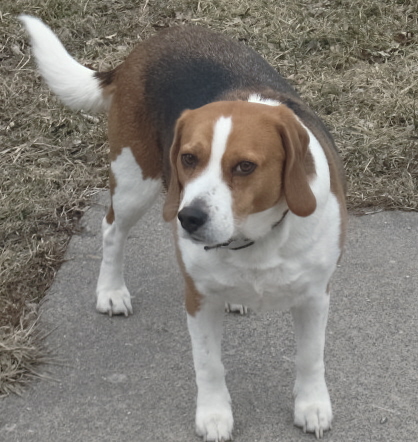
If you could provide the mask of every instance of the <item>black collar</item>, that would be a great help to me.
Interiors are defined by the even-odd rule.
[[[254,241],[246,238],[240,239],[231,239],[224,243],[218,244],[211,246],[204,246],[204,250],[207,251],[215,249],[226,249],[234,251],[238,251],[251,246],[254,244]],[[282,216],[277,222],[273,224],[272,229],[280,225],[290,209],[287,209]]]

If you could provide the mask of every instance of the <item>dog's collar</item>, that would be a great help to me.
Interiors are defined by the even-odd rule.
[[[211,246],[204,246],[204,250],[207,251],[215,249],[225,249],[234,250],[234,251],[243,249],[248,247],[254,244],[254,241],[250,240],[246,238],[241,238],[243,239],[231,239],[228,241],[224,243],[218,244]]]
[[[218,244],[211,246],[204,246],[204,250],[207,251],[215,249],[226,249],[234,251],[238,251],[251,246],[256,242],[246,238],[242,238],[240,239],[231,239],[224,243]],[[273,224],[272,229],[280,225],[283,220],[287,214],[289,210],[287,209],[282,216],[277,222]]]

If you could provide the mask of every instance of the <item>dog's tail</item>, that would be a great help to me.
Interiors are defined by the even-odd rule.
[[[68,106],[73,109],[98,112],[107,110],[110,104],[113,90],[112,83],[114,71],[106,73],[99,73],[84,66],[71,57],[52,30],[39,19],[28,15],[20,15],[19,19],[23,22],[31,38],[32,50],[41,74],[52,91]]]

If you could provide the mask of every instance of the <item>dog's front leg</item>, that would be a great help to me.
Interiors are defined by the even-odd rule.
[[[302,427],[304,431],[314,432],[317,438],[322,437],[324,431],[331,428],[332,412],[330,399],[324,376],[324,356],[325,334],[329,305],[329,294],[325,293],[308,299],[298,307],[292,308],[297,346],[296,365],[296,380],[294,389],[295,403],[295,412],[294,419],[295,425]]]
[[[140,166],[138,165],[131,149],[127,146],[111,164],[112,179],[110,180],[111,206],[107,215],[102,222],[103,242],[103,256],[96,290],[97,296],[96,308],[100,313],[117,314],[127,315],[132,312],[131,296],[126,286],[123,274],[123,263],[124,247],[130,230],[151,206],[156,199],[162,186],[160,179],[143,178],[144,174]]]
[[[224,311],[225,307],[224,301],[217,299],[213,299],[203,301],[198,311],[187,316],[188,329],[191,337],[197,387],[196,432],[206,441],[213,441],[218,442],[231,440],[233,421],[230,396],[226,386],[224,369],[221,359],[221,343]]]

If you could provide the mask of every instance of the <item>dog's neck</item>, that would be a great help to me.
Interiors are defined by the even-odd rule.
[[[256,242],[250,239],[244,238],[239,238],[237,239],[230,239],[229,241],[211,246],[204,246],[204,251],[208,251],[216,249],[226,249],[230,250],[235,251],[241,250],[251,246]],[[289,209],[287,209],[282,216],[277,222],[272,225],[272,229],[273,229],[280,225],[289,211]]]

